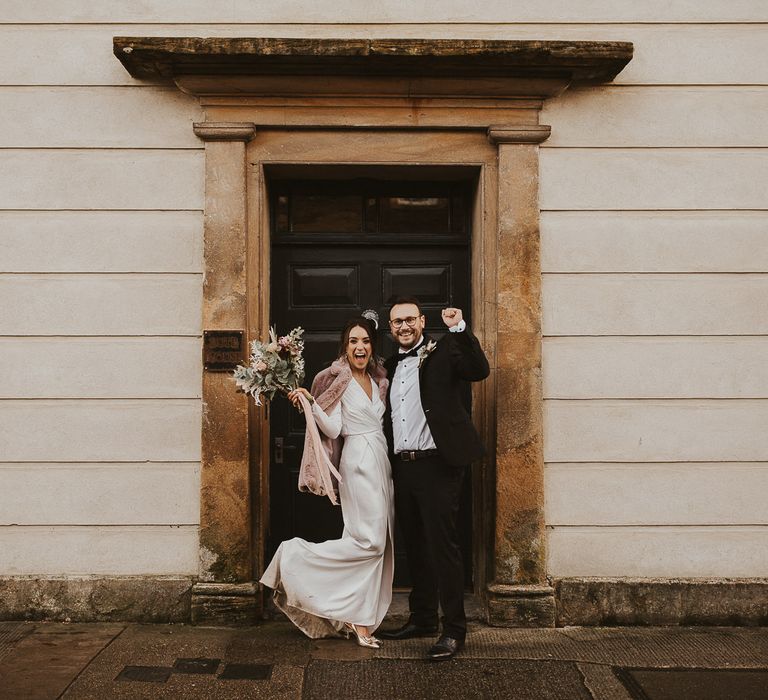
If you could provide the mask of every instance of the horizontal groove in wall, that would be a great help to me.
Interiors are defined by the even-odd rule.
[[[191,467],[202,465],[200,461],[166,459],[148,460],[116,460],[112,461],[80,459],[76,460],[60,460],[56,461],[35,459],[34,460],[22,461],[17,460],[5,462],[0,462],[0,468],[7,466],[15,467],[16,466],[22,467],[32,465],[44,465],[70,467],[74,465],[87,465],[92,466],[113,465],[117,466],[132,465],[145,465],[149,468],[158,465],[187,465]]]
[[[0,461],[0,468],[27,467],[32,464],[42,465],[55,467],[58,466],[64,466],[69,467],[80,464],[87,464],[90,466],[113,467],[120,467],[128,465],[134,466],[139,465],[185,465],[189,467],[199,467],[202,462],[196,461],[183,460],[175,461],[164,460],[150,461],[94,461],[90,462],[84,461],[74,461],[70,462],[62,461],[45,461],[37,460],[33,462],[5,461]]]
[[[629,151],[648,150],[661,151],[670,150],[681,151],[685,150],[690,151],[718,151],[741,150],[757,151],[768,149],[768,145],[752,145],[748,144],[744,145],[735,144],[726,146],[720,145],[713,146],[705,145],[693,145],[689,146],[669,145],[641,146],[626,145],[616,146],[606,146],[592,145],[588,146],[570,145],[555,145],[545,142],[539,147],[550,150],[592,150],[601,151],[612,150]]]
[[[80,334],[64,335],[60,334],[50,335],[4,335],[0,336],[0,341],[4,339],[33,339],[37,338],[46,340],[84,338],[98,340],[121,339],[139,338],[143,339],[154,338],[162,339],[185,338],[201,338],[201,334],[191,335],[181,335],[177,334],[161,335],[156,334],[138,335],[134,334],[118,335],[84,335]]]
[[[545,465],[576,465],[580,466],[597,464],[602,465],[629,465],[632,467],[636,467],[640,465],[658,465],[662,464],[671,465],[701,464],[716,465],[741,464],[766,464],[765,459],[747,460],[749,459],[727,460],[720,459],[714,460],[709,460],[703,459],[663,460],[656,459],[652,461],[644,460],[638,461],[634,461],[630,459],[605,460],[587,459],[582,460],[574,459],[569,459],[565,461],[557,460],[546,460]]]
[[[22,525],[12,524],[0,524],[0,529],[7,530],[28,530],[46,528],[90,529],[99,528],[108,528],[112,529],[117,528],[123,529],[130,528],[159,528],[163,529],[186,528],[199,528],[199,522],[179,523],[175,523],[169,524],[159,523],[124,524],[118,523],[100,523],[96,524],[75,524],[69,523],[55,524],[26,524]]]
[[[705,403],[713,405],[723,402],[741,402],[745,404],[754,403],[761,404],[766,400],[761,398],[741,398],[725,399],[717,398],[711,399],[689,398],[662,398],[658,399],[636,398],[629,399],[609,398],[579,399],[567,398],[569,399],[556,399],[560,402],[565,402],[582,403],[586,401],[605,404],[615,403],[617,404],[630,402],[640,404],[648,403],[652,401],[659,404],[670,405],[679,405],[682,403],[693,403],[700,404]],[[552,399],[545,399],[549,401]]]
[[[735,276],[742,277],[746,276],[761,277],[768,274],[768,270],[762,271],[729,271],[725,270],[711,271],[688,270],[676,271],[665,270],[659,271],[633,271],[625,270],[613,271],[609,270],[591,271],[564,271],[548,270],[541,272],[542,276],[632,276]],[[186,274],[196,274],[194,273],[183,273]]]
[[[204,271],[145,271],[141,270],[133,271],[92,271],[88,270],[80,271],[40,271],[28,270],[20,271],[0,270],[0,277],[7,276],[91,276],[89,277],[99,276],[202,276]]]
[[[730,333],[716,334],[709,333],[705,335],[697,334],[677,334],[664,335],[652,334],[647,335],[641,334],[622,334],[618,335],[614,334],[562,334],[558,335],[546,334],[541,335],[543,339],[585,338],[626,338],[630,339],[659,338],[700,338],[704,337],[711,338],[763,338],[768,337],[764,334],[747,333],[737,334]]]
[[[761,146],[714,146],[710,147],[688,146],[635,146],[623,145],[617,146],[600,147],[592,146],[570,146],[566,148],[569,150],[580,150],[584,151],[601,150],[626,151],[636,151],[640,150],[647,151],[668,151],[673,150],[684,151],[697,150],[718,151],[729,152],[735,150],[739,150],[747,153],[765,148]]]
[[[38,338],[48,340],[54,340],[57,338],[65,339],[70,338],[92,338],[97,341],[100,340],[109,340],[113,338],[161,338],[165,339],[172,338],[202,338],[201,334],[193,335],[181,335],[177,334],[165,335],[157,335],[157,333],[143,335],[79,335],[75,334],[71,335],[63,335],[59,334],[53,335],[0,335],[0,339],[7,338],[20,338],[31,339]]]
[[[168,209],[148,208],[144,209],[130,208],[117,209],[113,208],[62,208],[58,209],[54,208],[36,208],[0,208],[0,212],[19,212],[23,213],[34,212],[126,212],[166,212],[170,213],[179,212],[190,212],[203,213],[204,209]]]
[[[683,214],[694,214],[731,213],[738,215],[751,213],[758,214],[763,214],[768,211],[768,207],[764,208],[745,208],[741,209],[727,208],[679,208],[657,209],[638,209],[634,208],[606,209],[595,208],[591,209],[575,209],[561,208],[541,209],[542,212],[564,213],[583,216],[587,216],[591,213],[607,213],[612,214],[621,213],[625,213],[637,215],[650,215],[656,212],[667,213],[679,212]]]
[[[117,147],[101,146],[90,147],[78,146],[47,147],[33,146],[9,147],[0,147],[0,152],[7,151],[27,151],[31,152],[44,151],[63,151],[75,153],[86,152],[123,152],[146,151],[184,151],[201,152],[205,150],[204,146],[201,142],[201,147],[143,147],[121,146]]]
[[[31,403],[45,401],[52,403],[71,402],[81,406],[85,403],[91,402],[96,403],[101,403],[110,401],[116,403],[139,402],[146,403],[162,401],[163,402],[175,402],[179,405],[197,404],[199,401],[199,397],[185,398],[180,397],[162,398],[149,397],[129,398],[76,398],[24,398],[0,399],[0,404],[8,402],[18,403],[23,402],[27,402]]]
[[[728,402],[739,401],[763,401],[768,399],[768,396],[751,397],[747,398],[737,397],[722,397],[718,396],[712,397],[705,396],[685,397],[634,397],[630,396],[622,397],[612,397],[608,398],[600,397],[557,397],[545,396],[542,400],[552,402],[619,402],[623,401],[640,402],[665,402],[676,403],[688,401]]]
[[[732,525],[697,525],[573,525],[559,526],[547,525],[547,529],[567,529],[575,531],[580,530],[585,532],[595,530],[615,529],[645,531],[652,529],[658,531],[667,531],[671,532],[688,531],[699,529],[709,530],[714,529],[718,529],[730,531],[738,530],[749,531],[768,531],[768,525],[764,524],[750,525],[746,524]]]
[[[544,467],[576,464],[581,466],[586,465],[597,465],[595,466],[607,465],[611,466],[628,464],[633,468],[639,465],[657,466],[660,465],[682,465],[686,464],[711,466],[713,468],[719,465],[750,465],[759,464],[768,465],[765,460],[731,460],[733,461],[723,460],[710,461],[702,460],[664,461],[657,460],[653,461],[636,462],[593,460],[587,462],[555,461],[547,460]]]
[[[650,271],[644,270],[614,270],[610,269],[585,271],[579,270],[561,270],[552,269],[541,272],[542,276],[550,276],[554,275],[582,277],[605,275],[628,276],[648,276],[652,275],[665,276],[675,276],[679,277],[696,275],[717,276],[729,275],[738,276],[752,275],[759,276],[768,274],[768,270],[750,270],[746,271],[736,270],[719,270],[715,271],[705,270],[654,270]],[[25,271],[17,273],[0,272],[0,275],[5,274],[59,274],[57,273],[38,273]],[[72,273],[76,274],[89,274],[87,273]],[[127,274],[140,274],[138,273],[123,273]]]
[[[35,402],[44,401],[48,402],[57,401],[155,401],[168,401],[172,400],[193,401],[198,401],[202,399],[202,395],[190,396],[163,396],[159,397],[155,396],[149,397],[140,396],[132,397],[119,396],[93,397],[87,396],[83,397],[79,396],[64,396],[48,397],[44,396],[26,397],[5,397],[0,395],[0,402],[18,402],[22,401]]]
[[[768,524],[760,523],[756,524],[740,524],[736,525],[712,524],[658,525],[654,524],[648,525],[591,525],[546,525],[547,529],[553,530],[558,529],[580,530],[585,531],[610,529],[637,530],[641,531],[651,529],[659,531],[664,530],[670,531],[693,530],[701,528],[708,529],[716,528],[726,530],[768,530]]]
[[[165,272],[147,271],[126,272],[120,271],[115,272],[99,271],[90,271],[85,273],[68,271],[64,272],[34,272],[24,271],[22,272],[0,272],[0,277],[6,276],[15,277],[39,277],[37,276],[68,278],[82,276],[96,277],[100,276],[109,278],[114,277],[122,278],[127,276],[138,277],[151,277],[166,276],[170,277],[189,276],[201,277],[204,273],[195,271],[179,271]]]
[[[540,21],[512,22],[476,21],[438,22],[405,22],[401,21],[375,22],[323,22],[319,21],[307,22],[248,22],[244,23],[219,21],[197,22],[154,22],[143,20],[112,22],[95,21],[53,22],[49,21],[7,22],[0,21],[0,26],[17,27],[103,26],[108,27],[133,26],[161,26],[174,27],[178,26],[193,27],[221,26],[241,28],[278,27],[289,27],[310,28],[315,26],[348,28],[353,27],[374,27],[407,26],[451,29],[488,26],[510,28],[522,27],[553,26],[568,28],[587,28],[593,26],[652,26],[656,27],[671,26],[724,26],[737,27],[743,25],[767,25],[768,20],[755,19],[751,20],[720,20],[714,21],[694,20],[636,21],[597,20],[588,22]]]
[[[204,146],[202,143],[200,147],[187,147],[165,146],[161,147],[127,146],[114,147],[104,146],[80,146],[76,147],[68,146],[0,146],[0,152],[5,151],[73,151],[84,152],[107,151],[189,151],[195,152],[204,151]]]
[[[552,145],[545,142],[539,147],[550,150],[615,151],[752,151],[768,150],[768,145],[737,144],[727,145],[654,145],[654,146],[623,144],[619,146],[613,145],[588,145]],[[0,146],[0,152],[9,151],[20,151],[39,152],[52,151],[101,152],[148,151],[175,152],[182,151],[201,152],[206,149],[202,143],[199,147],[185,146]],[[352,126],[332,127],[322,127],[318,130],[353,130],[359,128],[380,131],[400,131],[395,127],[360,127]],[[294,129],[280,125],[260,125],[263,129],[293,131]],[[408,131],[435,131],[429,128],[408,127]],[[469,131],[484,131],[485,127],[480,126],[465,129]],[[480,108],[491,110],[492,108]]]

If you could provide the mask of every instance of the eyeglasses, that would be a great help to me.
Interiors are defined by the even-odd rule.
[[[391,319],[389,323],[395,328],[401,328],[405,323],[410,327],[414,327],[419,317],[411,316],[404,319],[397,318]]]

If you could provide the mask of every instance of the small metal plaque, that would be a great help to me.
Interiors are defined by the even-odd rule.
[[[205,370],[218,372],[233,371],[238,364],[242,364],[244,359],[244,332],[240,330],[205,330],[203,336],[203,357]]]

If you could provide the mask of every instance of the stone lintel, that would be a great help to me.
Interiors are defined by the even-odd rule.
[[[768,579],[667,579],[569,578],[555,581],[558,626],[710,625],[723,626],[768,626]]]
[[[556,607],[555,598],[555,589],[547,584],[524,585],[512,585],[492,583],[486,587],[488,623],[494,626],[527,628],[554,627]]]
[[[256,124],[249,122],[195,122],[193,126],[194,133],[200,138],[207,141],[250,141],[256,133]]]
[[[249,582],[240,584],[229,584],[199,583],[192,587],[191,606],[191,622],[196,625],[229,626],[252,625],[257,624],[260,618],[261,610],[259,587],[256,583]]]
[[[538,144],[548,139],[551,133],[551,127],[547,125],[493,125],[488,128],[487,135],[490,142],[494,144]]]
[[[568,77],[492,77],[464,76],[403,76],[318,74],[314,75],[183,75],[173,78],[175,84],[183,93],[199,97],[204,104],[248,105],[259,99],[266,100],[271,104],[282,103],[288,106],[306,107],[306,100],[354,100],[364,96],[370,106],[374,106],[376,101],[405,99],[411,102],[427,100],[449,100],[458,101],[467,106],[478,100],[507,100],[509,106],[527,102],[539,109],[541,101],[562,94],[570,84]]]
[[[527,77],[554,77],[596,83],[612,81],[632,58],[633,46],[631,42],[593,41],[419,39],[357,39],[230,37],[118,37],[113,38],[113,52],[132,76],[139,79],[166,80],[186,75],[354,75],[414,76]]]

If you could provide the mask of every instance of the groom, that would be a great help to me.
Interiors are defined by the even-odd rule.
[[[489,375],[489,365],[477,339],[467,327],[460,309],[449,308],[442,310],[442,319],[449,331],[441,340],[435,341],[424,335],[425,318],[417,298],[399,297],[390,308],[390,331],[400,350],[385,362],[390,382],[384,428],[392,455],[396,515],[404,540],[412,584],[409,600],[410,618],[404,626],[396,630],[377,632],[381,638],[399,640],[436,634],[438,629],[438,599],[443,612],[442,633],[428,653],[428,658],[435,661],[450,659],[463,647],[466,633],[464,602],[463,562],[457,534],[457,515],[465,467],[482,455],[483,447],[461,398],[467,382],[482,380]]]

